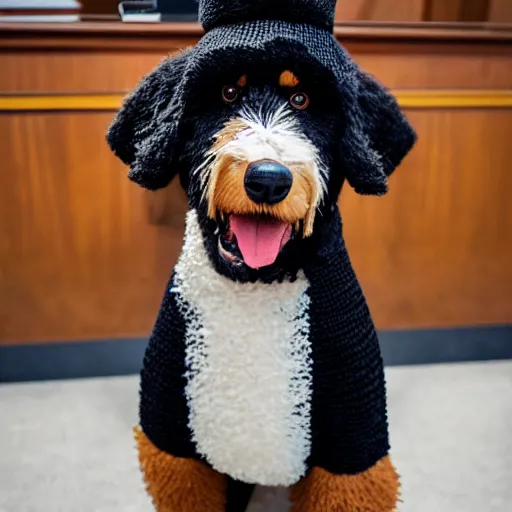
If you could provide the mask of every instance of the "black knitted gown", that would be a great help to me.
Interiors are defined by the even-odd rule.
[[[310,401],[309,424],[310,448],[305,467],[306,473],[312,466],[319,466],[335,474],[355,474],[367,470],[388,453],[389,449],[383,364],[376,334],[366,302],[351,265],[342,236],[340,216],[336,210],[329,219],[320,218],[309,248],[308,260],[302,269],[307,282],[308,308],[308,322],[306,335],[310,349]],[[187,362],[187,322],[193,322],[197,329],[202,329],[193,312],[193,304],[184,303],[176,284],[177,277],[175,273],[169,284],[145,355],[141,383],[140,422],[144,432],[158,448],[175,456],[199,458],[208,463],[208,454],[199,453],[190,424],[190,404],[187,398],[187,376],[191,375]],[[248,495],[236,481],[242,481],[236,474],[231,489],[228,510],[238,510],[240,500],[245,503]],[[249,479],[248,484],[259,483]]]
[[[345,179],[357,193],[381,195],[387,191],[387,179],[413,145],[416,137],[393,97],[379,84],[361,71],[333,36],[334,0],[201,0],[199,12],[206,33],[195,47],[168,59],[141,81],[137,89],[126,99],[107,135],[112,150],[130,167],[129,179],[150,190],[164,188],[178,171],[190,201],[183,251],[167,286],[143,362],[140,396],[140,427],[157,449],[177,457],[197,459],[230,478],[227,512],[243,512],[254,485],[288,488],[317,466],[337,475],[351,475],[367,471],[389,452],[384,371],[376,332],[364,297],[347,254],[336,198]],[[207,131],[209,125],[224,122],[211,113],[207,121],[198,105],[204,94],[202,89],[231,68],[246,73],[247,62],[261,69],[299,69],[307,65],[309,75],[320,77],[321,89],[334,97],[330,106],[333,118],[344,120],[341,131],[328,134],[334,142],[321,154],[330,160],[328,193],[315,218],[313,233],[292,248],[293,271],[266,279],[238,279],[219,269],[217,245],[219,225],[207,217],[201,181],[187,162],[187,152],[206,154],[214,134]]]

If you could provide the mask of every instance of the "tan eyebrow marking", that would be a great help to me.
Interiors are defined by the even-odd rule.
[[[245,87],[247,84],[247,75],[242,75],[239,80],[238,79],[237,85],[241,87]]]
[[[282,87],[287,87],[291,88],[295,87],[299,84],[299,80],[293,72],[289,70],[284,70],[281,74],[279,78],[279,85]]]

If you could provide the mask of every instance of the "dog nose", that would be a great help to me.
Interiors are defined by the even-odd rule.
[[[247,169],[244,182],[245,189],[250,199],[259,204],[263,203],[271,205],[278,203],[285,199],[291,189],[293,181],[293,177],[289,169],[280,163],[270,160],[262,160],[250,164]]]

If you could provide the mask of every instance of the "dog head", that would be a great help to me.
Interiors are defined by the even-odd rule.
[[[299,60],[281,51],[279,61],[248,55],[219,68],[214,61],[201,67],[200,74],[187,68],[187,52],[166,60],[143,80],[134,93],[128,97],[110,128],[108,139],[113,150],[130,168],[129,178],[150,190],[164,187],[177,172],[188,195],[190,207],[197,211],[205,246],[212,264],[218,272],[240,281],[271,281],[294,275],[303,264],[312,240],[322,243],[315,234],[336,208],[339,192],[345,178],[358,193],[379,195],[387,192],[387,178],[414,143],[414,133],[391,96],[372,78],[364,74],[353,64],[347,67],[345,80],[341,83],[327,70],[308,58],[306,48]]]

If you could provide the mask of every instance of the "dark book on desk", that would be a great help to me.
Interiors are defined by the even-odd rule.
[[[160,12],[162,16],[162,21],[197,21],[198,17],[198,0],[157,0],[157,8]]]
[[[197,21],[198,2],[194,0],[142,0],[138,1],[132,0],[127,0],[119,4],[119,12],[122,20],[126,22],[148,22],[171,21]]]

